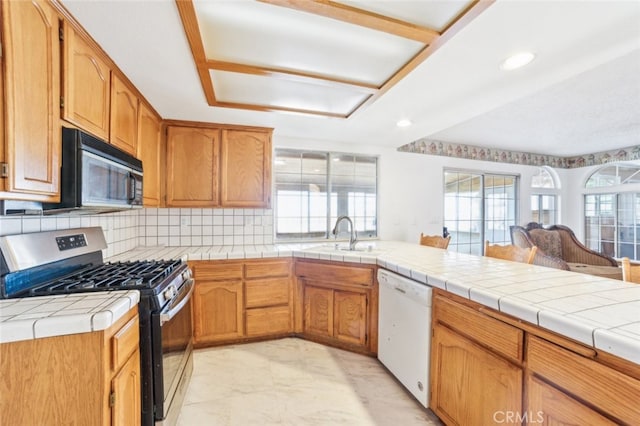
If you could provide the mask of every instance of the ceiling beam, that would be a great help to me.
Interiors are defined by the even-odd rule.
[[[313,115],[322,117],[346,119],[346,115],[341,113],[333,113],[326,111],[310,110],[295,108],[276,106],[261,105],[230,102],[216,102],[213,106],[248,110],[272,112],[274,111],[306,115]]]
[[[192,0],[175,0],[192,53],[197,70],[203,89],[207,103],[212,106],[216,103],[216,99],[214,90],[209,73],[209,70],[206,64],[207,60],[198,23],[194,6]]]
[[[265,3],[285,7],[322,16],[352,24],[395,35],[400,37],[417,41],[426,44],[432,43],[440,34],[435,30],[424,27],[357,8],[327,0],[257,0]]]
[[[350,117],[355,113],[360,113],[365,109],[364,107],[369,106],[405,77],[419,65],[423,62],[450,39],[490,6],[496,1],[494,0],[475,0],[461,13],[457,17],[443,32],[433,43],[426,46],[382,85],[380,90],[367,99],[361,106],[352,112],[349,116]]]
[[[375,93],[379,90],[377,85],[369,84],[305,72],[266,67],[255,66],[214,60],[207,60],[206,65],[209,69],[223,71],[255,75],[278,78],[284,80],[315,84],[330,87],[340,87],[366,93]]]

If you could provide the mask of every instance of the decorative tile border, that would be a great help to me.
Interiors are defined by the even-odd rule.
[[[431,139],[423,138],[397,148],[398,151],[451,157],[485,161],[536,166],[546,166],[569,169],[603,164],[614,162],[636,160],[640,160],[640,145],[616,150],[606,151],[580,156],[564,157],[488,148],[470,145],[449,143]]]

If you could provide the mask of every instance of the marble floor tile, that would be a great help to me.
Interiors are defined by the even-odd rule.
[[[443,425],[432,412],[423,408],[393,377],[376,359],[296,338],[287,338],[279,340],[196,350],[194,354],[194,371],[178,421],[178,426],[236,426],[305,425],[394,426]]]

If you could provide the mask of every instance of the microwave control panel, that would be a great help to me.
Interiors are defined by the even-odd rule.
[[[87,246],[86,238],[84,234],[75,234],[77,235],[72,235],[56,237],[56,241],[59,249],[61,251]]]

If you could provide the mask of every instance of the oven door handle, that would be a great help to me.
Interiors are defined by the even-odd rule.
[[[180,298],[171,303],[169,307],[167,312],[162,312],[160,315],[160,324],[161,326],[165,323],[171,320],[189,301],[193,293],[195,287],[193,278],[189,278],[186,282],[183,288],[188,288],[188,290],[182,292]]]

